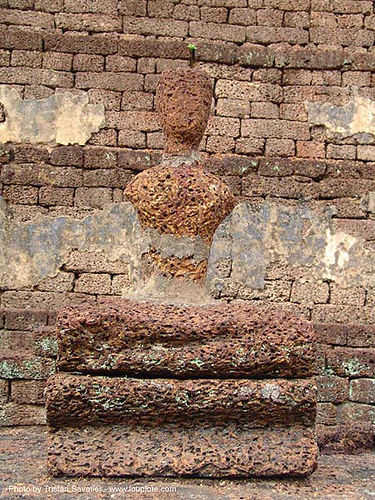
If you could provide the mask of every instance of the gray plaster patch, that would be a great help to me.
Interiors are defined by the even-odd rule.
[[[210,252],[207,277],[207,285],[211,294],[217,298],[237,296],[238,290],[264,290],[267,271],[273,266],[281,269],[286,266],[292,274],[304,276],[312,280],[332,280],[345,286],[362,285],[375,285],[375,264],[371,251],[366,249],[361,240],[342,232],[335,232],[332,227],[332,217],[335,212],[334,207],[320,211],[313,211],[306,202],[294,207],[265,202],[257,204],[247,202],[238,205],[216,231]]]
[[[375,101],[367,98],[356,95],[348,103],[342,106],[334,105],[330,103],[309,102],[305,105],[308,115],[308,119],[311,125],[326,126],[328,137],[340,136],[341,138],[355,136],[361,141],[368,142],[368,136],[375,136]]]
[[[0,142],[27,143],[35,144],[40,143],[55,145],[56,144],[77,144],[84,145],[89,139],[93,133],[105,126],[104,104],[89,104],[89,98],[87,93],[82,91],[76,92],[62,92],[43,99],[21,99],[16,89],[3,85],[0,88],[0,102],[3,106],[6,119],[0,123]]]

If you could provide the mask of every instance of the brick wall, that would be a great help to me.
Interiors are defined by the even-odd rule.
[[[290,204],[306,199],[313,206],[336,205],[335,227],[363,239],[368,248],[373,248],[375,229],[371,201],[375,186],[375,144],[373,134],[350,137],[328,136],[323,126],[310,126],[305,106],[306,101],[344,105],[355,95],[375,100],[375,69],[374,48],[375,17],[372,1],[361,0],[135,0],[0,0],[0,83],[14,87],[24,99],[42,99],[62,90],[86,90],[91,102],[105,105],[106,125],[83,146],[3,145],[0,150],[0,193],[11,209],[14,220],[25,221],[42,214],[82,217],[111,203],[124,202],[123,187],[138,171],[159,163],[163,140],[154,110],[154,91],[161,70],[188,63],[187,42],[197,44],[199,63],[212,78],[215,90],[212,115],[200,150],[210,158],[210,169],[226,179],[240,199],[256,201],[265,199]],[[317,286],[291,279],[287,287],[278,287],[275,279],[273,292],[259,299],[293,303],[315,322],[319,337],[319,431],[322,442],[345,440],[358,422],[370,440],[375,412],[375,333],[372,315],[375,286],[342,288],[328,280]],[[128,277],[127,267],[98,256],[95,262],[77,250],[55,276],[26,289],[1,289],[0,340],[4,352],[0,384],[1,424],[8,425],[43,423],[43,381],[53,369],[53,359],[46,342],[31,334],[38,327],[53,326],[56,311],[63,303],[94,302],[102,295],[119,294]],[[0,124],[5,119],[0,106]]]

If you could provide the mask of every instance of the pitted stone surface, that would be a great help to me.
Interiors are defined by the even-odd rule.
[[[156,97],[156,104],[159,117],[166,139],[165,152],[174,154],[197,149],[207,125],[212,99],[212,87],[209,77],[204,73],[195,69],[187,68],[178,68],[163,72],[158,83]]]
[[[219,426],[197,422],[193,424],[170,424],[154,426],[130,426],[72,427],[65,427],[49,433],[48,465],[50,473],[54,475],[81,476],[165,476],[226,477],[271,476],[278,475],[305,476],[310,474],[316,469],[318,452],[313,428],[300,427],[286,428],[277,426],[263,429],[252,429],[246,424],[229,423]]]
[[[62,371],[79,371],[89,373],[113,373],[140,376],[144,375],[182,377],[218,377],[222,378],[239,377],[249,378],[306,377],[314,374],[315,350],[314,345],[315,337],[311,323],[302,318],[297,318],[285,312],[266,311],[246,303],[217,303],[204,306],[188,306],[115,299],[94,307],[79,306],[64,308],[60,313],[58,321],[59,329],[58,343],[59,347],[58,368]]]
[[[60,373],[48,380],[46,406],[48,424],[55,427],[67,425],[72,426],[129,423],[153,423],[158,425],[164,422],[181,422],[195,420],[199,422],[224,423],[231,419],[251,425],[263,427],[271,423],[293,424],[297,422],[307,425],[314,425],[316,402],[316,389],[314,380],[187,380],[161,379],[135,379],[129,378],[75,375]]]
[[[138,174],[125,190],[127,197],[136,209],[143,227],[153,228],[164,234],[172,234],[178,237],[200,237],[209,244],[217,227],[232,210],[235,204],[234,197],[228,186],[215,176],[205,171],[202,164],[198,162],[192,165],[182,164],[177,167],[170,166],[163,164]]]

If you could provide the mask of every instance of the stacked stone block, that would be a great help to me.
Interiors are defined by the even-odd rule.
[[[126,476],[193,476],[204,477],[293,475],[304,476],[313,473],[317,463],[317,447],[314,428],[316,405],[314,334],[310,322],[282,313],[266,313],[245,303],[235,304],[218,303],[205,306],[183,306],[121,300],[104,302],[100,307],[70,307],[61,311],[58,324],[58,373],[49,379],[47,387],[47,417],[49,428],[48,467],[53,475]]]

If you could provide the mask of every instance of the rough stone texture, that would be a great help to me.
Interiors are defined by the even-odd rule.
[[[198,162],[191,165],[183,163],[177,166],[171,166],[166,163],[139,174],[127,187],[125,191],[127,197],[135,207],[143,226],[155,229],[162,233],[174,235],[178,237],[200,237],[209,244],[215,230],[222,220],[230,213],[234,206],[234,198],[229,188],[215,176],[205,171],[202,165]]]
[[[74,375],[59,373],[48,380],[46,406],[48,422],[52,427],[115,424],[126,423],[159,424],[163,422],[183,422],[195,420],[201,422],[222,423],[234,418],[238,422],[244,422],[255,427],[278,423],[285,424],[302,423],[306,425],[314,425],[316,405],[316,389],[314,380],[206,380],[140,379]]]
[[[64,309],[60,312],[58,323],[59,334],[58,341],[59,347],[58,366],[60,370],[99,373],[113,372],[128,375],[141,375],[189,377],[263,377],[267,378],[282,377],[306,377],[314,373],[314,345],[315,337],[311,324],[302,318],[295,317],[285,312],[268,312],[245,303],[226,304],[222,303],[205,306],[181,306],[113,299],[108,303],[94,307],[77,306]]]
[[[105,125],[104,108],[103,104],[89,104],[89,99],[87,93],[72,93],[66,92],[57,94],[45,99],[28,99],[22,100],[17,91],[3,84],[0,88],[0,103],[5,107],[6,119],[0,125],[0,142],[27,143],[64,144],[85,144],[94,132],[98,132]]]
[[[277,427],[262,429],[252,429],[246,424],[227,423],[220,426],[214,426],[199,423],[191,425],[168,424],[155,426],[117,426],[87,427],[80,428],[66,427],[56,430],[49,430],[48,469],[52,475],[83,476],[180,476],[193,475],[197,477],[235,477],[287,475],[296,476],[305,476],[310,474],[316,469],[318,452],[313,430],[309,428],[299,427],[287,428]]]
[[[212,87],[209,77],[204,73],[198,70],[190,68],[179,68],[174,70],[168,70],[163,72],[159,81],[156,94],[156,106],[165,137],[166,137],[165,152],[169,154],[180,154],[187,151],[197,150],[202,137],[207,125],[212,99]]]

